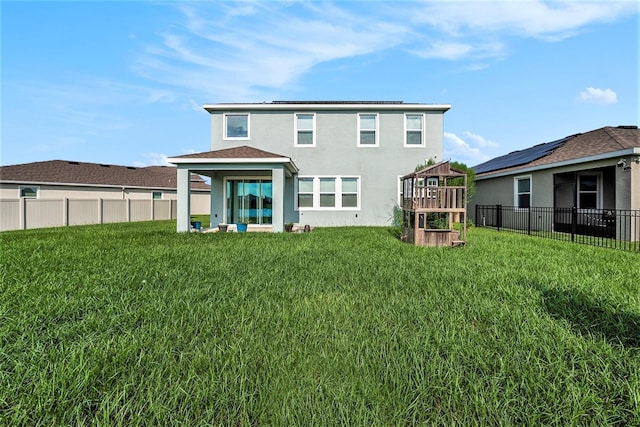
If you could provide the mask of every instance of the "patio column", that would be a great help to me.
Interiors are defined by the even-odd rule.
[[[189,169],[178,166],[177,173],[177,232],[186,232],[190,231],[190,173]]]
[[[273,232],[284,232],[284,224],[285,180],[283,167],[272,169],[272,228]]]

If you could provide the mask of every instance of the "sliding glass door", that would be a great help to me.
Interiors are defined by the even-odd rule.
[[[227,181],[226,190],[227,214],[227,223],[269,224],[272,224],[272,184],[271,180],[252,179],[236,179]]]

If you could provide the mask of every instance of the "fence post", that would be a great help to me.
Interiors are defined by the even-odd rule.
[[[496,206],[496,222],[497,230],[500,231],[500,229],[502,226],[502,205],[498,204]]]
[[[23,231],[27,229],[27,208],[26,204],[27,202],[27,198],[23,196],[20,200],[20,223],[21,221],[20,227]]]
[[[65,197],[63,201],[63,226],[69,226],[69,206],[70,202],[68,198]]]
[[[532,208],[533,207],[529,206],[528,211],[528,219],[527,234],[530,235],[531,235],[531,214]]]
[[[577,209],[574,205],[571,209],[571,242],[575,241],[575,237],[577,225]]]
[[[475,215],[474,217],[476,222],[476,226],[479,222],[479,205],[476,204],[475,207]]]

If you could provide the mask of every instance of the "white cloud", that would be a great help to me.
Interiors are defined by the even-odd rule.
[[[464,68],[470,71],[478,71],[491,65],[488,61],[476,62],[488,59],[498,60],[510,55],[514,37],[525,38],[535,38],[547,41],[557,41],[571,37],[583,31],[590,25],[613,21],[622,15],[637,13],[635,2],[581,2],[524,0],[526,1],[425,1],[418,4],[406,3],[401,15],[397,13],[394,18],[409,17],[414,36],[413,45],[409,52],[422,58],[462,61],[477,61]]]
[[[412,50],[411,52],[416,55],[423,58],[437,58],[455,60],[467,55],[472,49],[471,45],[464,43],[447,42],[439,41],[431,42],[429,46],[422,50]]]
[[[508,33],[522,36],[556,40],[570,37],[585,26],[596,23],[609,22],[626,13],[637,13],[637,3],[630,1],[615,2],[559,1],[553,2],[534,0],[524,1],[480,1],[424,2],[420,8],[407,15],[416,23],[423,23],[439,29],[453,36],[458,36],[469,33]]]
[[[488,140],[481,136],[468,131],[465,131],[463,134],[467,139],[472,141],[473,142],[479,147],[483,148],[487,147],[491,147],[494,148],[499,146],[498,144],[490,140]]]
[[[422,58],[429,58],[453,60],[501,57],[505,56],[507,52],[507,48],[504,44],[495,42],[493,43],[485,43],[475,44],[459,42],[434,41],[423,49],[415,49],[409,50],[409,52]]]
[[[190,91],[211,100],[238,101],[253,101],[257,99],[274,99],[279,91],[286,88],[317,64],[328,61],[373,53],[399,44],[408,30],[403,24],[389,23],[385,20],[362,16],[330,4],[298,3],[289,4],[264,2],[245,4],[241,11],[223,2],[210,3],[195,3],[189,6],[182,5],[178,7],[183,16],[184,24],[167,29],[160,45],[149,46],[137,60],[136,68],[140,74],[165,85],[185,87]]]
[[[579,102],[595,104],[604,105],[614,104],[617,103],[617,94],[612,90],[608,88],[607,89],[603,89],[588,87],[581,91],[576,99]]]
[[[154,166],[174,166],[167,161],[168,156],[166,154],[153,152],[141,154],[147,160],[143,161],[139,161],[133,162],[133,166],[139,167]]]
[[[434,1],[393,3],[383,2],[326,3],[304,2],[201,2],[172,4],[178,11],[182,22],[164,29],[160,42],[148,46],[138,57],[134,67],[141,75],[166,87],[180,88],[209,102],[236,102],[277,99],[280,92],[290,90],[300,78],[317,64],[379,52],[395,46],[421,58],[470,62],[463,69],[474,71],[483,69],[510,54],[510,37],[533,37],[548,40],[557,40],[572,36],[591,24],[612,21],[624,14],[636,12],[634,2],[552,2],[528,0],[524,1],[441,2]],[[148,97],[156,101],[170,100],[169,93]]]
[[[456,134],[449,132],[444,132],[444,155],[445,159],[449,159],[467,164],[469,167],[483,162],[489,160],[489,156],[483,152],[480,148],[485,148],[491,146],[497,146],[497,144],[493,143],[478,135],[468,132],[464,133],[466,140]]]

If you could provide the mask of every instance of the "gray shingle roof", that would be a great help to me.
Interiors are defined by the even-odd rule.
[[[249,159],[272,158],[288,158],[288,156],[281,155],[272,153],[248,146],[240,146],[242,147],[237,147],[212,151],[184,155],[172,157],[173,158],[190,159],[188,158],[219,159]]]
[[[511,171],[527,167],[532,167],[546,165],[624,150],[633,148],[640,147],[640,130],[635,126],[620,126],[616,127],[605,127],[587,132],[570,136],[559,140],[534,146],[523,150],[515,151],[506,155],[497,157],[474,167],[478,176],[490,173]]]
[[[66,184],[139,187],[163,189],[176,189],[177,179],[176,168],[168,166],[161,166],[139,167],[90,163],[60,160],[47,161],[5,166],[0,167],[0,182]],[[206,190],[211,189],[199,175],[192,174],[191,183],[191,188]]]

